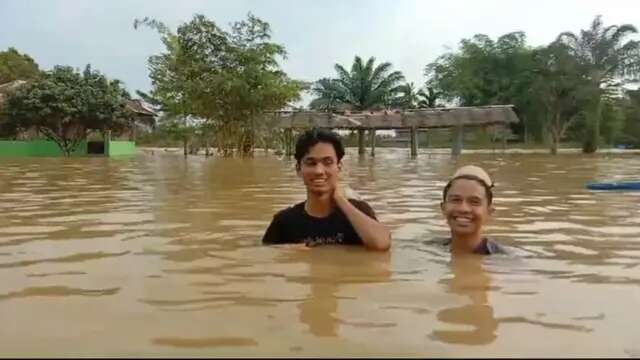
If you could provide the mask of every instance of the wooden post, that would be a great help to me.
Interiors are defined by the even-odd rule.
[[[365,130],[363,129],[359,129],[357,130],[358,136],[358,154],[360,155],[364,155],[365,153],[365,139],[364,134]]]
[[[463,136],[464,132],[462,124],[458,124],[454,129],[454,140],[452,148],[452,156],[456,156],[460,155],[463,147]]]
[[[376,130],[372,128],[372,129],[369,130],[370,138],[371,157],[375,157],[375,140],[376,140],[375,136]]]
[[[418,142],[417,135],[417,131],[416,127],[412,126],[410,129],[411,152],[411,157],[413,158],[417,157]]]

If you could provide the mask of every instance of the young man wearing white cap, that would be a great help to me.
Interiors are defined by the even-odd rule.
[[[481,167],[469,165],[458,169],[444,188],[441,206],[442,212],[450,228],[451,236],[445,243],[454,254],[477,254],[488,255],[498,253],[508,253],[504,248],[483,234],[483,227],[492,216],[495,210],[492,205],[493,196],[492,189],[494,184],[489,175]]]

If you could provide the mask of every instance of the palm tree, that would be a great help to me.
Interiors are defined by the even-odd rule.
[[[625,42],[625,38],[639,31],[631,24],[604,26],[600,15],[593,20],[589,30],[581,30],[579,35],[569,32],[562,32],[555,41],[566,45],[584,68],[584,75],[590,82],[592,97],[592,105],[588,112],[588,132],[583,145],[583,152],[593,152],[597,151],[600,134],[600,121],[602,114],[603,95],[608,88],[621,88],[624,80],[640,75],[640,41],[629,40]]]
[[[331,112],[337,110],[338,106],[343,103],[344,96],[342,89],[339,85],[337,80],[328,78],[323,78],[312,84],[310,91],[317,97],[311,101],[309,105],[310,109]]]
[[[417,104],[419,108],[435,108],[437,105],[437,101],[439,97],[440,99],[441,93],[436,91],[434,87],[426,85],[424,89],[419,90],[417,94],[419,100]]]
[[[391,71],[392,64],[387,61],[374,67],[375,57],[369,58],[365,64],[360,57],[356,56],[349,72],[342,66],[336,63],[335,68],[337,75],[337,79],[330,79],[324,78],[315,83],[311,92],[319,97],[311,102],[310,107],[318,109],[323,108],[333,108],[341,106],[360,111],[365,110],[388,107],[399,90],[399,84],[405,79],[400,71]]]
[[[398,97],[396,97],[392,103],[393,106],[396,106],[404,110],[416,108],[420,99],[419,98],[419,91],[417,93],[413,82],[410,83],[407,83],[398,87],[400,94]]]

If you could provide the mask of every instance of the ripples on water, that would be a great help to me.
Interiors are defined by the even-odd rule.
[[[638,356],[640,287],[640,192],[588,192],[583,185],[592,180],[638,179],[640,160],[637,156],[523,155],[496,154],[464,155],[456,161],[445,155],[424,154],[412,161],[405,150],[379,149],[376,158],[359,159],[350,148],[346,160],[345,179],[394,231],[393,252],[381,255],[356,248],[261,247],[260,238],[275,211],[304,199],[304,188],[294,172],[292,161],[258,153],[254,159],[225,159],[142,153],[133,158],[33,159],[0,159],[0,304],[2,355],[326,355],[511,356],[587,355]],[[481,164],[495,176],[497,217],[487,231],[522,254],[515,259],[462,259],[454,262],[427,242],[448,232],[439,210],[441,190],[454,168],[467,163]]]

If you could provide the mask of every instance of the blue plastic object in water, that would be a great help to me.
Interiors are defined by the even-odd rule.
[[[589,183],[586,185],[587,189],[594,190],[635,190],[640,191],[640,181],[635,182],[611,182]]]

